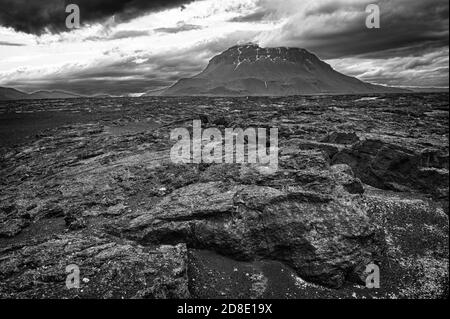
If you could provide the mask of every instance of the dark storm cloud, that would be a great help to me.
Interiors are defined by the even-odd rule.
[[[123,31],[118,31],[109,35],[110,34],[107,34],[103,36],[91,36],[84,39],[84,41],[89,41],[108,40],[117,40],[129,38],[134,38],[138,37],[147,36],[149,35],[149,32],[144,30],[125,30]]]
[[[55,75],[51,76],[51,80],[55,81],[66,80],[79,80],[88,81],[102,79],[108,79],[112,82],[123,78],[138,79],[157,79],[167,84],[167,78],[174,74],[178,78],[192,74],[192,72],[198,72],[202,69],[198,66],[198,61],[183,61],[186,56],[173,56],[167,55],[144,55],[139,57],[140,61],[138,63],[136,58],[131,57],[124,60],[104,65],[100,65],[88,68],[83,70],[73,71],[69,73]]]
[[[447,67],[434,68],[431,73],[427,70],[424,71],[410,72],[408,74],[404,74],[401,72],[396,73],[392,70],[382,70],[369,76],[362,77],[364,81],[368,81],[374,83],[382,83],[386,85],[395,86],[401,85],[402,86],[408,86],[415,87],[419,86],[426,87],[448,87],[449,83],[448,80],[449,68]],[[416,81],[418,77],[421,81]]]
[[[443,48],[444,47],[448,46],[448,41],[447,43],[438,41],[423,41],[425,42],[415,44],[408,46],[397,47],[389,48],[384,50],[365,53],[359,56],[368,59],[382,59],[394,57],[415,56],[423,56],[423,55]]]
[[[250,14],[237,17],[234,18],[228,21],[232,22],[259,22],[265,20],[268,14],[269,13],[264,10],[260,10]]]
[[[189,24],[183,23],[178,23],[176,27],[157,28],[157,29],[153,30],[156,32],[165,33],[177,33],[187,31],[202,29],[202,27],[198,25]]]
[[[312,50],[323,58],[339,58],[353,56],[366,56],[372,58],[383,58],[396,55],[401,56],[413,54],[418,54],[418,49],[440,48],[448,46],[449,10],[449,0],[375,0],[371,2],[379,5],[381,12],[381,29],[368,29],[365,25],[366,14],[365,9],[367,3],[353,3],[338,1],[325,3],[307,11],[302,16],[298,16],[285,25],[279,38],[272,42],[283,42],[293,46],[300,46]],[[302,19],[307,19],[311,25],[316,27],[305,30],[301,29]],[[353,14],[355,18],[349,20],[348,16]]]
[[[25,44],[17,43],[8,42],[4,41],[0,41],[0,46],[25,46]]]
[[[118,31],[111,35],[109,39],[114,40],[121,39],[138,37],[150,35],[148,31],[130,30],[126,30],[124,31]]]
[[[67,4],[76,4],[80,6],[81,23],[89,23],[103,21],[114,15],[117,22],[126,21],[139,16],[149,11],[155,11],[179,6],[181,8],[183,4],[186,4],[194,0],[49,0],[41,1],[19,0],[0,0],[0,25],[7,27],[11,27],[17,31],[33,34],[40,34],[48,31],[53,33],[57,33],[63,31],[68,31],[65,25],[65,20],[67,16],[65,9]]]

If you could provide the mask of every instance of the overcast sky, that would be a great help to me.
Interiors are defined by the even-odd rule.
[[[115,94],[140,93],[165,87],[184,77],[190,77],[201,71],[213,56],[236,44],[253,42],[265,47],[288,46],[304,48],[316,54],[341,72],[373,83],[397,86],[448,87],[449,79],[448,12],[449,0],[219,0],[156,0],[51,0],[39,1],[17,0],[0,0],[0,86],[14,87],[28,92],[43,89],[59,89],[86,94],[104,93]],[[65,6],[68,2],[80,4],[82,28],[70,31],[65,26]],[[381,10],[381,29],[366,29],[366,6],[371,3],[378,4]]]

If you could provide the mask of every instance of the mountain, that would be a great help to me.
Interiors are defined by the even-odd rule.
[[[194,77],[180,80],[172,86],[166,89],[161,95],[206,95],[237,96],[262,95],[276,96],[310,94],[352,94],[410,92],[403,89],[375,85],[361,81],[356,78],[344,75],[336,71],[329,65],[321,60],[315,55],[304,49],[279,47],[280,48],[263,48],[253,44],[249,44],[241,46],[235,46],[212,58],[204,71]]]
[[[82,96],[75,94],[62,91],[37,91],[29,94],[12,88],[8,88],[0,87],[0,100],[9,100],[32,99],[54,99],[77,98]]]

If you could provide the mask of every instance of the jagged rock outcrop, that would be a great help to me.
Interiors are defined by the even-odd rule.
[[[406,90],[370,84],[349,76],[344,75],[336,71],[329,65],[321,60],[315,55],[304,49],[280,47],[276,48],[263,48],[253,44],[235,46],[212,58],[203,72],[191,78],[182,79],[169,88],[159,93],[161,95],[175,95],[250,96],[254,95],[265,96],[279,96],[309,94],[359,94],[368,93],[407,92]]]

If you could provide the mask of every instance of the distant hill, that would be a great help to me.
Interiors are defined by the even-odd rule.
[[[403,89],[370,84],[340,73],[311,53],[304,49],[279,47],[280,48],[263,48],[253,44],[235,46],[212,58],[204,71],[192,78],[182,79],[159,94],[164,95],[205,95],[242,96],[261,95],[276,96],[310,94],[355,94],[378,93],[405,93],[411,91]]]
[[[32,99],[55,99],[76,98],[83,96],[79,95],[62,91],[39,91],[31,93],[26,93],[12,88],[8,88],[0,87],[0,100],[9,100]]]
[[[27,97],[29,95],[28,94],[12,88],[8,88],[0,87],[0,100],[12,100],[23,99]]]
[[[30,99],[58,99],[73,98],[77,98],[82,96],[76,94],[62,91],[38,91],[28,95],[29,100]]]

